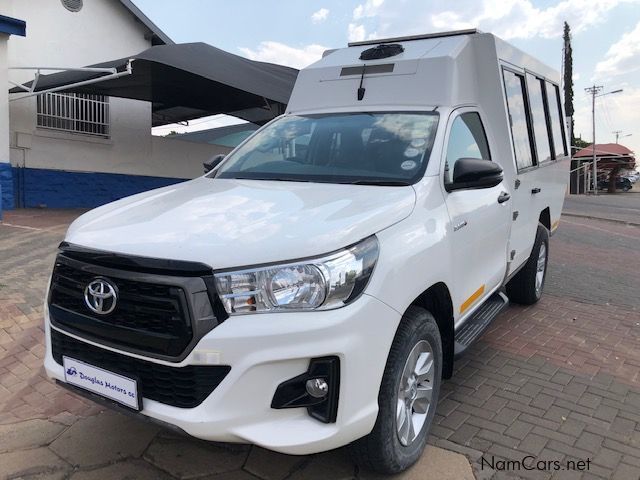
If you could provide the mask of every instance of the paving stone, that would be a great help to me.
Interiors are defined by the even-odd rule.
[[[477,433],[477,437],[490,441],[494,444],[500,445],[511,449],[515,449],[519,442],[519,440],[502,434],[497,433],[490,430],[482,429]]]
[[[503,407],[493,419],[493,421],[500,423],[500,424],[508,426],[512,424],[521,414],[519,411],[513,409],[508,407]]]
[[[614,432],[620,433],[624,435],[630,436],[634,431],[636,427],[636,422],[626,419],[622,418],[618,416],[612,421],[610,429]]]
[[[546,437],[553,440],[564,443],[568,445],[573,445],[575,439],[570,435],[566,435],[562,433],[539,426],[541,425],[537,425],[532,429],[533,433]]]
[[[262,479],[267,480],[282,480],[288,476],[302,465],[307,459],[303,456],[297,456],[280,454],[256,446],[252,447],[244,467],[245,470]]]
[[[581,398],[587,389],[587,385],[580,383],[575,381],[575,378],[571,378],[573,379],[563,388],[563,392],[568,395],[575,397],[577,399]]]
[[[437,413],[444,416],[447,416],[453,412],[460,404],[460,403],[453,400],[449,398],[438,402],[437,409]]]
[[[0,426],[0,453],[27,448],[47,445],[57,437],[66,428],[66,426],[40,419],[35,419],[22,422]]]
[[[538,393],[532,400],[530,406],[546,410],[550,408],[554,401],[554,397],[542,393]]]
[[[95,416],[79,420],[54,441],[50,447],[53,451],[72,464],[83,466],[102,465],[130,457],[140,457],[147,448],[158,431],[157,427],[113,412],[108,411]]]
[[[464,424],[458,428],[448,439],[450,441],[460,445],[469,446],[471,441],[475,435],[479,432],[480,428],[469,424]]]
[[[561,385],[567,385],[570,381],[572,378],[572,376],[566,373],[562,372],[557,372],[551,379],[550,381]]]
[[[533,429],[534,425],[518,420],[516,420],[509,426],[505,432],[505,435],[522,440],[527,436],[529,432]]]
[[[20,450],[12,452],[0,454],[0,478],[25,479],[39,476],[48,478],[52,480],[64,479],[71,470],[71,466],[66,463],[46,447],[26,450]]]
[[[490,421],[481,418],[473,417],[473,416],[466,420],[467,424],[473,425],[482,429],[489,430],[499,434],[504,434],[502,433],[506,430],[506,426]]]
[[[566,420],[570,411],[569,409],[563,408],[556,406],[551,406],[543,416],[543,418],[553,421],[559,424]]]
[[[247,458],[249,452],[248,448],[225,448],[225,444],[214,444],[188,438],[163,438],[157,437],[151,444],[144,454],[144,459],[153,465],[180,479],[189,479],[207,475],[223,473],[241,469]]]
[[[548,438],[533,433],[529,433],[520,443],[518,446],[518,450],[535,455],[540,455],[540,454],[548,442]]]
[[[141,460],[135,460],[131,459],[125,461],[94,469],[87,471],[76,471],[70,478],[70,480],[164,480],[171,480],[171,477],[164,472]]]
[[[551,438],[547,444],[547,448],[554,451],[573,457],[581,459],[591,458],[591,453],[585,450],[574,447],[562,442],[556,440]]]
[[[578,439],[576,440],[575,445],[578,449],[579,448],[586,450],[590,452],[597,453],[601,446],[603,442],[603,437],[589,432],[582,432]]]
[[[568,435],[570,435],[575,438],[579,437],[583,430],[584,430],[585,424],[579,421],[572,418],[567,418],[560,426],[558,429],[559,432]]]
[[[602,397],[591,393],[587,392],[582,395],[578,401],[578,404],[587,407],[591,409],[595,409],[599,406],[601,401],[602,401]]]
[[[618,412],[615,408],[604,405],[600,405],[597,409],[594,414],[594,418],[602,420],[606,422],[612,422],[616,416]]]
[[[599,452],[593,459],[593,463],[602,466],[611,468],[615,467],[619,464],[622,457],[620,453],[610,449],[606,448],[602,448]]]
[[[458,428],[469,418],[469,415],[463,412],[456,410],[446,417],[440,422],[440,426],[445,428],[449,428],[455,431]]]
[[[621,463],[617,468],[611,480],[625,480],[636,479],[640,478],[640,467],[636,466],[629,465]]]
[[[392,478],[395,480],[424,480],[428,479],[449,480],[475,480],[474,476],[470,463],[464,455],[433,446],[428,446],[425,452],[415,465],[408,470],[398,475],[392,477],[361,471],[358,478],[364,480],[371,479],[382,480]],[[329,474],[325,476],[312,477],[304,476],[305,469],[293,475],[291,480],[321,480],[345,478],[354,478],[352,477],[335,477]]]
[[[356,473],[355,467],[345,449],[339,449],[333,451],[314,455],[309,458],[309,461],[291,475],[287,480],[324,480],[328,479],[343,480],[355,478]],[[369,472],[361,471],[359,477],[363,479],[368,478],[378,478],[378,476]],[[429,450],[436,447],[428,446],[419,463],[423,460]]]

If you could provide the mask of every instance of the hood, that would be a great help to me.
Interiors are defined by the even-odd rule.
[[[348,246],[407,217],[414,208],[416,191],[411,187],[373,186],[201,178],[132,196],[100,207],[81,216],[70,226],[65,240],[70,243],[90,248],[133,255],[199,262],[210,265],[214,269],[238,267],[315,256]]]

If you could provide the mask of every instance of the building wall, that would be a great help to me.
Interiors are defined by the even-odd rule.
[[[103,193],[92,198],[92,190],[80,187],[79,179],[104,179],[103,187],[122,184],[122,175],[129,175],[127,192],[136,193],[156,184],[158,177],[173,181],[195,177],[202,172],[202,162],[222,150],[214,146],[203,146],[173,140],[161,144],[151,136],[151,103],[110,97],[110,135],[109,139],[36,127],[36,97],[30,97],[10,102],[10,131],[11,147],[10,158],[13,169],[13,183],[19,190],[12,204],[18,206],[46,205],[50,207],[73,206],[92,206],[122,197],[122,190],[116,188],[111,197]],[[117,0],[86,0],[81,11],[74,13],[67,11],[59,0],[0,0],[0,12],[26,20],[29,29],[25,38],[12,37],[8,43],[9,67],[80,67],[135,54],[151,46],[147,29]],[[32,79],[35,72],[11,70],[10,79],[21,82]],[[60,189],[53,189],[43,183],[53,178]],[[92,176],[76,175],[82,172],[97,172],[108,175]],[[13,93],[12,98],[21,96]]]
[[[13,187],[11,175],[11,169],[9,165],[9,122],[8,99],[7,89],[3,89],[0,93],[0,221],[2,218],[3,203],[8,203],[8,199],[12,198],[13,194]],[[7,72],[7,43],[9,36],[0,32],[0,85],[8,85]]]

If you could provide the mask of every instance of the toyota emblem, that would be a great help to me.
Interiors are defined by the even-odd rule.
[[[102,315],[106,315],[110,313],[115,309],[117,302],[117,288],[104,278],[96,278],[89,283],[85,289],[84,294],[85,303],[92,312]]]

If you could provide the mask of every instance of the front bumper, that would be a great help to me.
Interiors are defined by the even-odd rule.
[[[173,425],[198,438],[214,441],[250,443],[287,454],[309,454],[340,447],[369,433],[373,428],[378,412],[378,395],[382,376],[393,337],[400,320],[400,314],[373,297],[365,295],[344,308],[328,311],[245,315],[231,317],[201,339],[191,353],[180,363],[171,363],[103,347],[121,354],[172,367],[192,365],[230,365],[231,371],[204,402],[193,408],[178,408],[144,398],[142,414],[162,422]],[[323,423],[309,416],[305,408],[275,410],[270,407],[275,391],[281,383],[306,371],[312,357],[337,356],[340,360],[340,387],[336,423]],[[53,358],[51,350],[51,328],[48,313],[45,307],[46,339],[47,351],[45,361],[46,372],[53,379],[64,382],[64,369]]]

